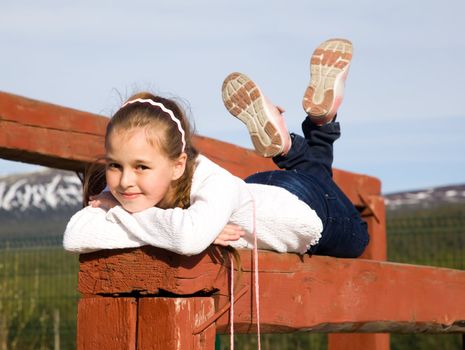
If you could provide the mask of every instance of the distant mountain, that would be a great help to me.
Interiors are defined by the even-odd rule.
[[[13,238],[47,236],[58,236],[62,234],[70,217],[82,207],[82,190],[81,181],[74,172],[49,169],[49,170],[12,176],[0,177],[0,238]],[[465,203],[465,184],[460,185],[432,188],[421,190],[400,192],[386,195],[386,206],[388,210],[433,208],[440,205],[460,203]]]
[[[0,238],[20,238],[26,236],[53,236],[62,234],[66,224],[71,215],[81,208],[82,198],[81,182],[77,175],[72,172],[51,169],[44,171],[10,176],[0,177]]]
[[[465,204],[465,184],[453,185],[440,187],[436,187],[420,190],[399,192],[385,195],[386,208],[389,210],[412,209],[428,209],[451,204]]]
[[[16,175],[4,177],[0,177],[0,209],[7,212],[15,213],[35,211],[38,212],[43,212],[50,209],[54,210],[59,209],[64,206],[70,206],[74,207],[82,202],[81,185],[81,181],[73,172],[54,170],[50,170],[20,175]]]

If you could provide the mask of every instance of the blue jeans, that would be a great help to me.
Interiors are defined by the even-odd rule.
[[[326,255],[351,258],[361,256],[369,240],[367,225],[362,219],[359,212],[332,179],[333,144],[340,136],[340,123],[334,122],[321,126],[315,126],[307,117],[302,124],[302,128],[305,138],[291,133],[292,145],[290,150],[286,156],[277,156],[272,159],[278,167],[287,171],[277,170],[257,173],[246,178],[245,182],[279,186],[294,194],[316,211],[323,223],[322,237],[317,245],[310,247],[309,254]]]

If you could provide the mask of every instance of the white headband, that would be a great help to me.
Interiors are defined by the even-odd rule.
[[[144,99],[139,98],[132,100],[128,101],[121,106],[120,108],[122,108],[130,104],[137,103],[135,102],[144,103],[148,103],[154,106],[161,108],[163,112],[168,113],[168,114],[172,120],[176,123],[179,131],[181,135],[182,143],[183,144],[182,151],[183,153],[185,150],[186,145],[185,138],[185,133],[182,127],[181,123],[179,119],[175,117],[174,113],[169,109],[166,108],[162,103],[156,102],[150,99]]]

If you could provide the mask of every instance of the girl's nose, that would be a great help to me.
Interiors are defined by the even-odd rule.
[[[130,187],[134,185],[134,175],[132,171],[128,170],[123,170],[121,176],[120,181],[120,185],[122,188],[126,188]]]

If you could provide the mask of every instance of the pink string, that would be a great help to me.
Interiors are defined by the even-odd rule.
[[[259,283],[258,259],[257,237],[256,232],[256,207],[254,198],[252,196],[253,210],[253,227],[254,245],[253,252],[254,274],[255,297],[256,307],[256,312],[257,334],[257,341],[258,349],[261,350],[261,343],[260,320],[260,314]]]
[[[230,275],[230,320],[229,318],[230,326],[230,350],[234,350],[234,263],[233,258],[230,254],[230,270],[231,268]]]
[[[259,282],[258,259],[257,237],[256,232],[256,204],[254,199],[251,193],[250,194],[252,199],[253,211],[253,224],[252,229],[254,240],[253,254],[254,286],[256,309],[257,337],[258,350],[261,350],[261,342],[260,319],[260,313]],[[231,272],[230,273],[230,316],[229,320],[230,324],[230,350],[234,350],[234,264],[232,256],[230,259]]]

